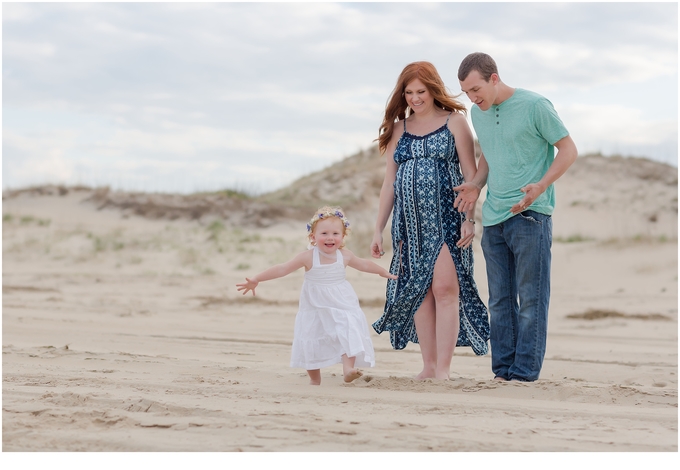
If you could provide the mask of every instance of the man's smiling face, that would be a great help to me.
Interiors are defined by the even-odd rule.
[[[500,82],[497,74],[491,74],[489,81],[484,80],[481,74],[476,70],[472,70],[468,75],[466,79],[460,82],[461,89],[468,97],[473,104],[477,104],[482,111],[487,111],[496,100],[498,95],[497,84]]]

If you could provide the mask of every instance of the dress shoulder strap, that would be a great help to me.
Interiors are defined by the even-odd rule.
[[[453,113],[452,111],[448,116],[446,121],[445,125],[448,126],[448,123],[450,118]]]
[[[319,257],[318,248],[319,247],[315,246],[313,248],[313,260],[312,267],[316,267],[316,266],[320,265],[320,261]]]

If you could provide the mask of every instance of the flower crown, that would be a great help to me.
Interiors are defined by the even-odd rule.
[[[335,217],[339,218],[342,222],[346,230],[348,229],[350,225],[349,220],[345,216],[342,211],[338,208],[324,207],[319,209],[316,214],[312,217],[310,221],[307,225],[307,230],[308,234],[311,234],[314,226],[318,221],[327,218],[331,217]]]

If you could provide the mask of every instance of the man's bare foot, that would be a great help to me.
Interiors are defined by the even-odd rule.
[[[495,376],[493,380],[503,382],[508,381],[504,378],[499,376]]]
[[[343,373],[344,377],[344,382],[349,383],[353,381],[362,376],[363,376],[363,374],[360,370],[356,369],[352,369],[348,371]]]

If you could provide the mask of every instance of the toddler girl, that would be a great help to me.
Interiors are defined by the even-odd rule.
[[[377,274],[385,278],[394,279],[398,278],[373,262],[356,256],[345,248],[345,238],[350,232],[349,223],[341,208],[325,206],[318,210],[307,226],[308,236],[311,248],[299,254],[289,261],[272,267],[236,286],[244,294],[251,290],[255,296],[255,289],[260,282],[283,277],[302,267],[305,267],[305,277],[300,296],[299,307],[295,322],[291,362],[291,367],[301,367],[307,370],[312,385],[319,385],[321,381],[320,369],[342,362],[344,381],[348,383],[363,375],[355,366],[375,366],[373,347],[365,317],[360,307],[357,295],[345,277],[345,267],[349,266],[363,272]]]

